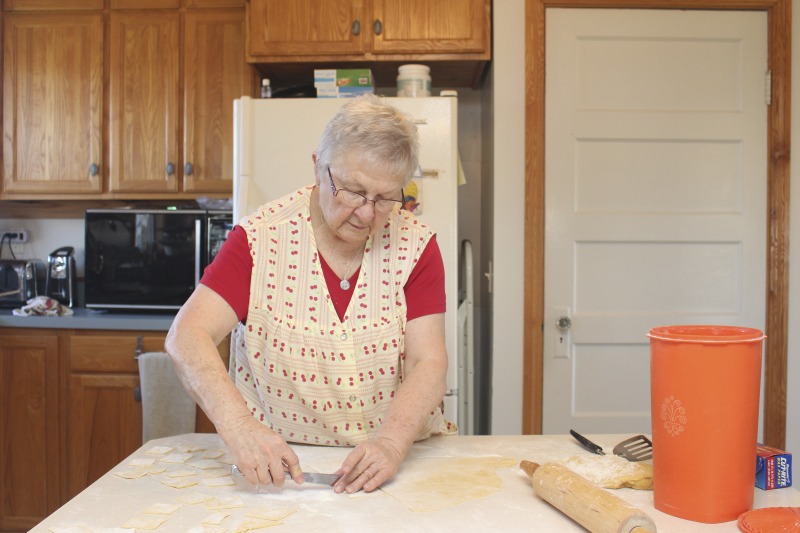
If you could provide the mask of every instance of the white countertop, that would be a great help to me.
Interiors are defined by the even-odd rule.
[[[127,480],[112,473],[131,469],[132,459],[153,458],[145,453],[155,446],[195,445],[210,450],[225,448],[217,434],[192,434],[150,441],[115,468],[31,530],[35,533],[49,532],[50,528],[82,525],[97,528],[119,527],[154,504],[176,503],[178,497],[200,492],[207,496],[240,499],[246,507],[224,510],[230,514],[221,524],[232,533],[245,520],[247,509],[274,506],[289,506],[297,510],[274,531],[372,532],[377,531],[488,531],[577,532],[585,530],[534,494],[530,481],[518,468],[519,461],[525,459],[541,463],[587,454],[570,436],[479,436],[437,437],[415,444],[394,482],[396,486],[418,474],[420,464],[433,471],[437,462],[429,458],[471,458],[497,456],[513,459],[516,466],[497,469],[501,488],[490,495],[430,512],[411,512],[399,499],[381,491],[350,496],[336,494],[328,487],[287,483],[282,492],[271,489],[258,493],[240,477],[234,486],[221,487],[195,486],[177,490],[161,483],[171,471],[193,469],[185,464],[159,464],[169,469],[165,472]],[[653,492],[623,489],[612,492],[650,515],[661,533],[739,532],[735,521],[718,524],[702,524],[677,518],[653,509]],[[350,449],[292,445],[306,470],[334,471]],[[185,532],[214,512],[199,504],[184,504],[157,529],[156,533]],[[755,508],[775,506],[800,506],[800,492],[793,488],[764,491],[755,488]],[[592,440],[609,449],[629,435],[590,435]],[[203,452],[196,452],[194,460],[198,460]]]

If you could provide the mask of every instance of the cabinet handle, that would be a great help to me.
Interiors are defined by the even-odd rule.
[[[139,404],[142,400],[141,388],[138,386],[134,388],[133,393],[134,400]]]
[[[376,19],[374,22],[373,29],[375,34],[377,35],[381,35],[382,31],[382,23],[380,19]]]
[[[351,28],[352,34],[357,36],[360,35],[361,29],[359,20],[354,20],[351,26]]]
[[[190,176],[193,174],[193,166],[191,162],[187,162],[185,165],[185,171],[184,169],[185,175]]]
[[[98,175],[99,173],[99,165],[93,162],[90,166],[90,176],[94,177]]]
[[[174,164],[170,162],[171,163],[167,163],[166,167],[166,171],[167,175],[173,175],[175,172],[175,166]]]

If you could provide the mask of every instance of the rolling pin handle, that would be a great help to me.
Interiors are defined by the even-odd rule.
[[[528,476],[532,476],[533,474],[539,466],[537,463],[525,460],[520,462],[520,467]]]

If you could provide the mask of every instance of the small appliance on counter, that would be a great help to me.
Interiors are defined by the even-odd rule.
[[[205,268],[214,258],[233,226],[231,211],[187,208],[173,209],[122,209],[88,209],[85,213],[85,249],[86,253],[85,288],[85,306],[89,309],[112,311],[176,312],[196,288]]]
[[[39,296],[44,289],[45,269],[44,265],[41,261],[26,259],[1,259],[0,264],[0,308],[17,308],[26,304],[29,299]]]
[[[74,248],[70,246],[65,246],[55,250],[49,255],[46,281],[45,296],[52,298],[69,307],[73,307],[75,303],[76,284],[75,281],[75,269]]]

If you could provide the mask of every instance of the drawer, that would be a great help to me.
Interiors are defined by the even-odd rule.
[[[139,373],[138,364],[135,358],[137,351],[137,345],[141,343],[140,352],[159,351],[164,351],[164,344],[166,333],[150,332],[133,333],[129,332],[119,332],[114,334],[92,335],[74,335],[70,337],[70,372],[114,372]]]

